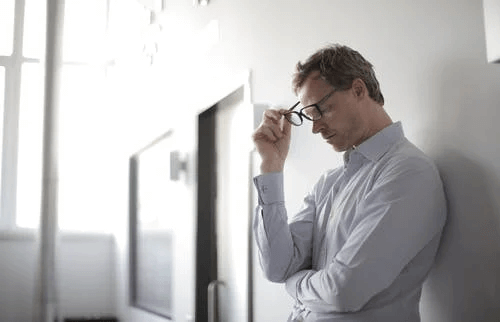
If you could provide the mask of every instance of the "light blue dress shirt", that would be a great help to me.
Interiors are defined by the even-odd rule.
[[[270,173],[255,177],[254,182],[258,192],[258,204],[253,227],[262,268],[267,278],[273,282],[286,283],[286,290],[296,301],[288,321],[399,322],[420,322],[419,305],[422,285],[433,264],[446,218],[446,202],[441,180],[434,163],[421,151],[404,137],[401,123],[397,122],[387,127],[358,146],[344,152],[344,165],[325,173],[305,197],[301,210],[290,219],[287,214],[284,201],[283,173]]]

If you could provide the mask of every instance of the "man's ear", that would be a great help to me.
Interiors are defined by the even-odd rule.
[[[365,83],[359,78],[357,78],[353,80],[352,85],[352,89],[354,94],[356,98],[361,99],[366,95],[367,91],[367,89]]]

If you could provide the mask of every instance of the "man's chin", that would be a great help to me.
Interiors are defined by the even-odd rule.
[[[332,136],[328,138],[327,137],[326,142],[327,144],[331,145],[336,152],[343,152],[347,150],[348,148],[348,147],[341,145],[336,144],[335,141],[336,137],[334,136]]]
[[[347,148],[335,145],[336,144],[331,144],[331,145],[336,152],[343,152],[347,150]]]

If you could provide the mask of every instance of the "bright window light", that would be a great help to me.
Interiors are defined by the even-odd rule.
[[[108,232],[113,230],[117,193],[113,187],[121,174],[108,172],[115,166],[116,156],[113,151],[113,121],[117,113],[109,103],[110,89],[106,74],[112,67],[119,52],[129,53],[131,47],[141,50],[142,46],[117,47],[119,43],[130,44],[131,30],[140,36],[139,14],[134,10],[138,5],[136,1],[108,0],[65,0],[62,42],[62,64],[58,66],[61,78],[57,108],[57,156],[58,168],[57,207],[59,228],[66,230]],[[0,140],[1,144],[4,124],[13,124],[5,138],[18,138],[9,143],[18,147],[5,152],[10,164],[17,161],[17,170],[3,180],[16,189],[16,198],[6,198],[4,190],[3,199],[7,199],[5,209],[13,209],[0,222],[4,227],[37,228],[40,222],[42,189],[44,94],[44,66],[46,26],[46,2],[38,0],[0,0],[0,85]],[[19,119],[2,120],[6,84],[11,89],[6,98],[13,104],[5,105],[19,113]],[[16,25],[15,3],[24,4],[24,26]],[[111,16],[115,17],[115,23],[109,20]],[[22,53],[13,49],[22,47]]]
[[[107,57],[113,59],[118,58],[129,57],[133,58],[142,55],[144,39],[144,27],[150,23],[151,16],[149,11],[138,1],[131,1],[116,0],[110,1],[108,31],[108,38],[106,42],[107,48]]]
[[[106,47],[105,34],[107,22],[107,2],[102,0],[65,0],[65,7],[64,28],[63,45],[63,61],[98,61],[102,59]]]
[[[59,227],[64,230],[81,231],[107,231],[109,225],[112,220],[109,206],[109,194],[113,192],[107,189],[107,175],[104,164],[107,158],[106,154],[110,147],[104,144],[103,136],[110,124],[104,124],[103,111],[107,108],[106,103],[105,71],[101,68],[94,68],[87,66],[64,66],[62,70],[59,122],[59,177],[58,200]]]
[[[42,172],[43,117],[43,70],[41,65],[37,63],[27,63],[22,65],[21,78],[21,98],[19,116],[18,164],[17,175],[17,183],[16,222],[17,226],[24,228],[33,228],[37,227],[39,223],[41,204]]]
[[[14,16],[15,0],[1,0],[0,3],[0,55],[8,56],[12,54],[13,45],[14,23]]]
[[[23,43],[23,54],[25,57],[36,58],[42,58],[45,52],[45,33],[46,25],[45,27],[46,15],[46,1],[34,0],[26,0],[25,7],[24,32]]]

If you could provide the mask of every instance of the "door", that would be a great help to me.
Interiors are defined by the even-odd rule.
[[[215,106],[204,112],[199,116],[210,116],[210,122],[199,121],[199,151],[205,151],[198,155],[198,169],[204,173],[198,172],[198,205],[205,209],[198,209],[197,238],[197,281],[196,321],[228,322],[233,321],[250,321],[252,283],[250,266],[251,256],[249,239],[250,227],[250,171],[251,133],[253,122],[252,107],[245,102],[244,89],[242,86],[218,102]],[[210,184],[203,181],[210,176]],[[211,199],[203,204],[199,203],[207,198]],[[210,215],[208,209],[212,209]]]
[[[195,318],[196,322],[201,322],[208,321],[208,288],[211,282],[217,280],[217,247],[216,216],[217,182],[216,167],[217,163],[216,156],[216,141],[215,136],[217,107],[214,106],[198,115],[198,134],[197,199],[196,260],[196,281]]]

